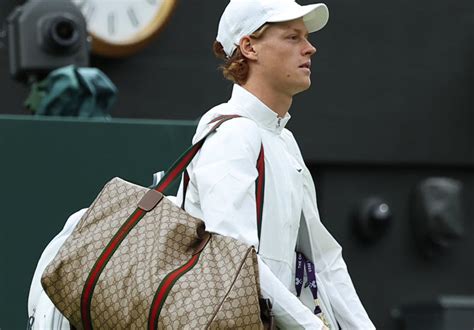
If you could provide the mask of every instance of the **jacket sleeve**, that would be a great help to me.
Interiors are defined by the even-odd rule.
[[[65,241],[72,233],[87,209],[82,209],[69,217],[63,229],[47,246],[43,252],[38,262],[32,281],[30,288],[28,300],[28,316],[32,318],[32,324],[31,329],[44,329],[61,330],[70,329],[70,325],[68,321],[55,306],[44,290],[41,284],[41,278],[44,271],[48,265],[54,258]]]
[[[223,124],[216,133],[208,137],[189,169],[191,182],[195,187],[198,193],[202,216],[208,231],[232,237],[254,246],[258,246],[258,240],[256,218],[255,181],[258,175],[256,168],[256,161],[260,150],[261,140],[258,129],[255,123],[248,119],[239,118]],[[258,257],[261,290],[264,297],[271,299],[277,325],[282,328],[289,329],[321,329],[323,323],[287,289],[278,279],[260,257]]]
[[[316,193],[313,181],[306,167],[305,171],[308,193],[305,201],[304,212],[308,228],[311,238],[311,251],[319,279],[322,281],[335,315],[337,321],[342,329],[354,329],[369,330],[375,328],[364,308],[356,292],[345,263],[342,256],[342,248],[325,227],[322,223],[320,219],[316,201]]]
[[[302,251],[306,256],[311,255],[317,272],[317,277],[324,287],[327,300],[330,304],[336,320],[342,329],[370,330],[375,328],[364,308],[356,292],[345,263],[342,256],[342,248],[321,222],[318,209],[316,191],[312,176],[305,164],[298,146],[291,132],[285,129],[284,134],[289,147],[304,169],[303,171],[305,188],[305,195],[303,205],[303,212],[308,233],[310,238],[309,241],[310,246],[306,246],[306,251]],[[303,245],[298,248],[305,248]]]

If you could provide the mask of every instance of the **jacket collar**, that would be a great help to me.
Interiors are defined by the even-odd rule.
[[[234,83],[231,99],[227,102],[236,109],[238,114],[251,119],[255,121],[259,126],[275,133],[280,134],[291,117],[288,112],[283,118],[279,118],[277,113],[273,111],[255,96],[244,88]]]

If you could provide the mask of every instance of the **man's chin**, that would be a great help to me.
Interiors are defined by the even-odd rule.
[[[295,90],[293,95],[295,95],[305,91],[309,89],[311,85],[311,81],[309,78],[306,83],[299,85]]]

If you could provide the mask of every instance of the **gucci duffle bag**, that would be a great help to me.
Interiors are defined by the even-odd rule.
[[[206,135],[183,154],[166,173],[155,188],[149,189],[115,178],[106,184],[42,275],[41,283],[52,302],[76,329],[222,329],[235,328],[263,329],[257,257],[255,248],[233,238],[206,232],[203,221],[192,216],[166,198],[167,187],[184,173],[187,166],[199,150],[207,136],[212,133],[224,122],[237,116],[223,116],[213,121],[214,125]],[[256,183],[258,228],[260,228],[263,197],[264,164],[262,147],[257,164],[259,175]],[[189,178],[185,175],[185,186]]]

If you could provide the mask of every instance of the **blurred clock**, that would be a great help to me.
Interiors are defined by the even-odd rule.
[[[172,14],[176,5],[177,0],[72,0],[73,3],[78,6],[85,17],[88,24],[88,31],[92,38],[92,51],[97,54],[110,57],[121,57],[133,54],[144,48],[160,31],[167,22]]]

